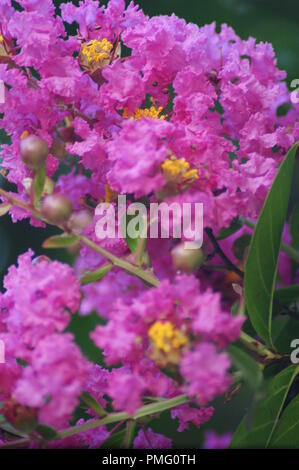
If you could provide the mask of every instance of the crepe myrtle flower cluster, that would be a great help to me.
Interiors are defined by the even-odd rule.
[[[14,222],[28,218],[33,226],[56,225],[76,238],[74,267],[43,257],[35,257],[31,250],[19,257],[17,266],[11,266],[4,279],[4,291],[0,296],[0,338],[6,346],[6,363],[0,366],[0,398],[5,418],[16,428],[28,433],[30,446],[40,446],[37,424],[52,426],[59,433],[46,445],[54,447],[98,447],[114,433],[112,413],[124,412],[128,420],[141,410],[134,442],[125,442],[137,448],[171,447],[170,439],[157,433],[142,420],[150,403],[168,407],[180,433],[192,423],[198,427],[209,420],[213,413],[212,400],[229,390],[232,383],[231,364],[225,348],[239,337],[244,317],[228,313],[233,302],[231,279],[226,283],[219,273],[203,275],[194,271],[206,259],[203,251],[185,257],[184,250],[170,239],[147,240],[146,250],[132,254],[125,239],[97,239],[95,207],[102,201],[114,204],[117,194],[126,194],[132,201],[191,203],[204,203],[204,224],[216,232],[227,226],[238,216],[256,218],[279,166],[289,148],[299,138],[298,105],[291,103],[283,72],[278,69],[272,45],[241,39],[225,24],[218,33],[215,24],[199,27],[172,15],[149,18],[133,1],[126,7],[124,0],[110,0],[106,7],[92,0],[64,3],[58,12],[50,0],[2,0],[0,7],[0,77],[5,87],[5,101],[0,105],[1,125],[10,140],[1,147],[1,173],[12,186],[6,191],[0,189],[1,208],[6,207]],[[95,310],[104,320],[90,335],[103,354],[105,362],[92,363],[85,357],[68,329],[73,313],[86,315]],[[281,259],[282,277],[291,275],[290,267],[285,268]],[[231,252],[234,241],[232,237],[224,241]],[[106,417],[107,427],[101,424],[98,414]],[[85,412],[76,423],[78,409]]]

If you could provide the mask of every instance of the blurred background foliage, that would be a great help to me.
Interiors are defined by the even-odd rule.
[[[255,37],[259,41],[269,42],[273,44],[278,60],[278,66],[288,72],[288,84],[295,78],[299,78],[299,41],[298,0],[151,0],[139,0],[139,4],[149,16],[174,13],[190,22],[202,25],[216,21],[218,30],[221,23],[226,23],[234,28],[237,34],[246,39],[250,36]],[[46,230],[33,228],[25,221],[14,225],[8,216],[0,218],[0,284],[9,265],[16,262],[18,255],[31,247],[37,255],[44,253],[49,257],[49,252],[45,253],[41,248],[41,242],[56,231],[52,227]],[[223,398],[217,400],[215,416],[205,429],[210,428],[222,433],[234,430],[247,409],[251,407],[250,390],[245,387],[230,401],[225,404]],[[98,322],[98,315],[94,314],[83,318],[75,316],[70,326],[70,330],[74,332],[77,341],[82,347],[86,355],[92,360],[100,361],[100,354],[88,337],[89,332]],[[176,447],[199,447],[203,437],[202,431],[191,426],[189,431],[182,434],[176,433],[173,424],[165,413],[162,418],[151,425],[158,432],[163,432],[174,439]],[[71,261],[72,255],[60,251],[51,251],[50,256],[66,261]],[[0,131],[0,143],[6,140],[5,134]],[[66,2],[56,0],[55,3],[59,12],[59,5]],[[4,179],[0,175],[0,185],[6,186]]]

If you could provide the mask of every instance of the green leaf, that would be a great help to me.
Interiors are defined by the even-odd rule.
[[[237,346],[234,345],[229,347],[229,352],[233,365],[240,371],[241,371],[245,381],[249,384],[252,389],[255,390],[259,388],[262,382],[263,375],[261,370],[256,361],[249,355]]]
[[[85,273],[80,277],[80,281],[81,285],[87,285],[87,284],[101,280],[113,267],[113,263],[108,263],[96,270],[91,272],[87,272]]]
[[[79,237],[75,235],[71,235],[63,234],[61,235],[53,236],[44,241],[42,245],[43,248],[51,249],[56,248],[65,248],[73,245],[77,243],[79,239]]]
[[[44,165],[42,168],[35,173],[35,177],[34,178],[32,187],[33,193],[34,205],[35,205],[39,202],[43,195],[45,183],[46,173],[46,169]]]
[[[284,161],[280,167],[274,182],[270,190],[255,228],[250,246],[245,269],[245,277],[244,281],[245,291],[245,300],[250,320],[258,335],[265,340],[268,345],[273,346],[271,337],[273,298],[277,272],[277,267],[283,228],[287,213],[295,156],[297,148],[297,143],[288,153]]]
[[[103,408],[97,401],[94,397],[93,397],[87,392],[83,392],[81,395],[81,399],[83,400],[85,404],[87,404],[89,408],[95,411],[98,416],[103,417],[107,415],[106,411]]]
[[[299,321],[291,316],[279,316],[273,320],[273,337],[274,343],[276,347],[280,354],[290,354],[292,350],[291,343],[294,338],[299,338]]]
[[[274,300],[276,300],[279,304],[284,305],[289,305],[299,300],[299,285],[297,284],[298,285],[294,285],[276,290],[274,294]]]
[[[125,438],[126,434],[126,429],[125,429],[118,432],[113,433],[107,440],[105,440],[101,447],[101,449],[120,449],[123,442]]]
[[[290,226],[290,233],[292,242],[292,246],[296,249],[299,250],[299,204],[297,204],[291,214],[289,228]]]
[[[232,247],[235,257],[240,260],[243,260],[246,251],[250,244],[251,239],[251,235],[249,234],[243,234],[242,236],[235,240]]]
[[[242,223],[240,220],[241,219],[234,219],[231,224],[228,228],[224,228],[220,230],[216,238],[218,239],[216,240],[221,240],[226,238],[230,236],[235,233],[241,229],[243,224]]]
[[[46,425],[42,424],[38,424],[38,425],[35,430],[43,439],[49,441],[58,437],[58,433],[57,432],[53,427]]]
[[[126,237],[125,239],[128,246],[132,253],[134,254],[136,253],[140,237],[132,238],[128,236],[127,229],[129,222],[135,218],[135,215],[126,215]]]
[[[145,227],[142,218],[138,218],[139,223],[138,224],[138,229],[136,225],[135,227],[136,231],[136,238],[133,238],[128,235],[128,227],[130,223],[132,223],[133,220],[138,217],[137,215],[125,214],[123,221],[123,224],[125,224],[125,239],[128,246],[132,253],[134,254],[137,252],[139,245],[141,239],[142,243],[144,239],[145,240],[144,245],[145,246],[146,239],[147,238],[139,236],[143,233]]]
[[[269,446],[276,426],[289,391],[292,384],[299,371],[299,367],[292,365],[282,371],[270,381],[263,397],[256,404],[253,411],[252,416],[245,416],[234,435],[230,447],[233,448],[265,448]]]
[[[10,205],[12,204],[6,203],[2,203],[0,206],[0,217],[6,215],[12,206]]]
[[[16,429],[10,423],[6,422],[1,422],[0,425],[0,429],[11,434],[21,437],[26,437],[26,433]]]
[[[291,402],[287,407],[283,413],[280,419],[277,427],[274,432],[272,440],[269,447],[272,448],[286,448],[299,449],[299,441],[298,437],[299,431],[299,395],[297,395]]]

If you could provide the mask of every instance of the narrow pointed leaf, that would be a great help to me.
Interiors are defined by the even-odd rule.
[[[89,408],[95,411],[98,416],[103,417],[107,415],[107,414],[103,407],[98,403],[96,399],[92,397],[89,393],[85,392],[84,391],[81,395],[81,398],[84,402]]]
[[[297,144],[288,153],[280,167],[277,175],[268,195],[255,228],[250,246],[246,264],[244,284],[245,286],[245,300],[249,316],[252,324],[259,336],[263,338],[267,344],[273,346],[271,337],[272,319],[273,298],[277,272],[277,267],[283,229],[286,218],[290,193]]]
[[[47,248],[47,249],[51,248],[55,249],[56,248],[65,248],[73,245],[77,243],[79,239],[79,237],[75,235],[69,235],[63,234],[61,235],[53,236],[44,241],[43,245],[43,248]]]
[[[293,365],[285,369],[272,379],[268,385],[262,399],[258,400],[255,406],[251,416],[245,416],[234,435],[230,447],[233,448],[265,448],[269,446],[276,426],[277,424],[290,388],[299,371],[299,367]]]
[[[291,402],[283,413],[281,418],[275,431],[273,435],[273,438],[270,444],[269,448],[286,448],[299,449],[299,441],[298,437],[299,433],[299,396],[297,395]]]
[[[36,427],[35,431],[45,440],[50,440],[54,439],[58,437],[58,434],[56,430],[52,427],[47,425],[41,424],[40,424]]]
[[[113,267],[113,263],[108,263],[103,266],[97,270],[91,272],[87,272],[81,276],[80,281],[81,285],[87,285],[87,284],[101,280]]]

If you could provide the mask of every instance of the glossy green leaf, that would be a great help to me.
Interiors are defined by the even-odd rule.
[[[84,273],[80,278],[80,282],[82,285],[86,285],[90,283],[99,281],[100,280],[113,268],[113,264],[112,263],[108,263],[106,264],[100,268],[94,271]]]
[[[69,235],[63,234],[61,235],[53,236],[44,241],[42,246],[45,248],[49,249],[64,248],[71,246],[77,243],[79,239],[79,237],[75,235]]]
[[[291,402],[287,407],[283,413],[280,419],[277,427],[274,432],[273,437],[269,446],[271,448],[286,448],[299,449],[299,441],[298,437],[299,433],[299,396],[297,395]]]
[[[274,294],[274,300],[276,300],[279,304],[284,305],[289,305],[299,300],[299,286],[298,284],[276,290]]]
[[[299,367],[292,365],[282,371],[269,382],[262,398],[257,401],[251,416],[245,416],[234,435],[230,447],[233,448],[265,448],[269,446],[276,426],[289,391],[292,384],[299,371]]]
[[[292,318],[289,314],[284,316],[279,316],[274,318],[273,325],[273,341],[277,350],[281,354],[290,354],[292,350],[291,343],[294,338],[299,338],[299,322],[296,318]]]
[[[263,338],[268,344],[272,346],[271,330],[272,326],[272,318],[273,298],[277,272],[277,267],[283,229],[287,213],[295,157],[297,146],[296,144],[288,153],[280,167],[274,182],[270,190],[255,228],[250,246],[245,269],[245,277],[244,281],[245,291],[245,300],[249,316],[252,324],[259,336]]]
[[[297,204],[294,209],[291,215],[289,227],[290,229],[290,233],[291,237],[292,245],[295,249],[299,250],[299,204]]]

